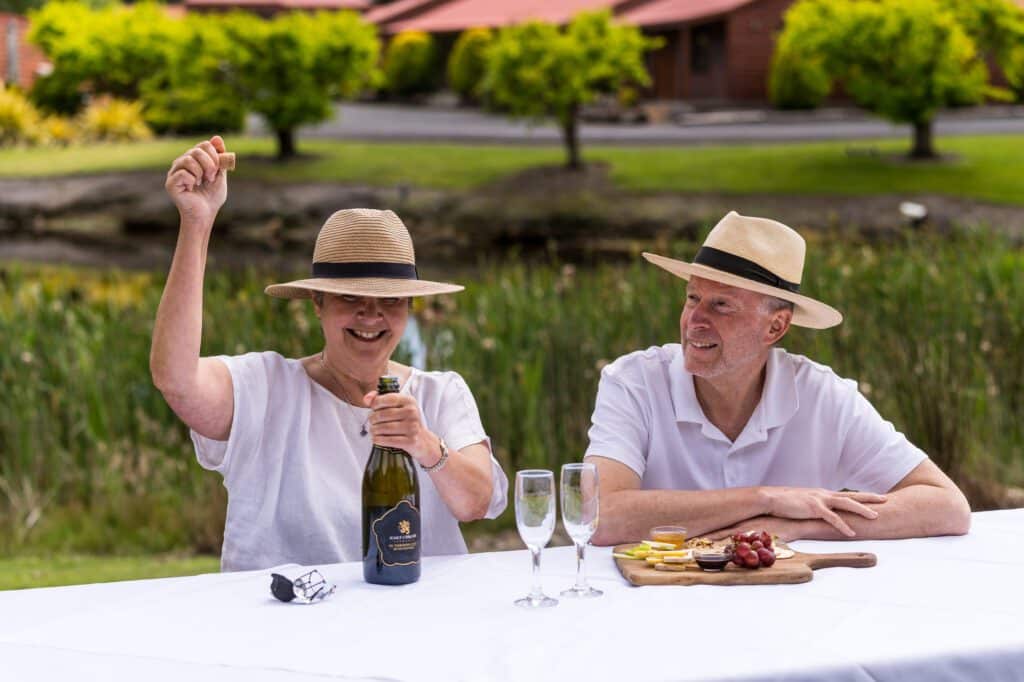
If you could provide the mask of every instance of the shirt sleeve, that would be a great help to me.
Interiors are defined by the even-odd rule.
[[[854,389],[849,403],[847,425],[840,455],[838,487],[869,492],[886,493],[923,461],[927,459],[927,455],[913,444],[888,421],[884,420],[874,407],[858,390]]]
[[[635,391],[617,378],[605,367],[602,371],[590,429],[588,433],[589,441],[585,457],[598,456],[616,460],[626,465],[642,479],[646,469],[646,457],[649,440],[649,420],[647,412],[638,399]]]
[[[455,372],[451,372],[452,379],[443,392],[443,398],[436,430],[439,436],[444,439],[450,450],[457,450],[479,443],[485,444],[491,454],[492,482],[492,493],[490,503],[485,518],[495,518],[503,512],[507,505],[508,478],[494,456],[490,439],[484,430],[476,403],[471,391],[462,377]]]
[[[215,358],[225,364],[232,378],[233,410],[232,422],[228,440],[220,441],[205,437],[192,430],[190,433],[200,465],[207,469],[219,472],[227,479],[234,460],[243,453],[256,451],[263,436],[263,427],[269,403],[269,369],[267,365],[267,353],[249,353],[241,356],[219,356]]]

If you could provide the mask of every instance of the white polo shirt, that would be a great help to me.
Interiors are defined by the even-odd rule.
[[[693,375],[685,370],[681,344],[667,344],[622,356],[602,370],[586,455],[617,459],[638,474],[645,489],[703,490],[765,485],[850,489],[880,493],[887,492],[928,456],[880,416],[858,389],[856,382],[838,377],[830,368],[781,349],[773,349],[769,355],[762,398],[736,441],[730,441],[704,414],[695,394]]]

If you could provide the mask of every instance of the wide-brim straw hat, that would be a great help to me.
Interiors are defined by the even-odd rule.
[[[824,329],[838,325],[843,319],[842,314],[826,304],[799,293],[803,272],[806,248],[805,240],[793,229],[774,220],[743,216],[732,210],[713,228],[691,263],[646,252],[642,254],[646,260],[686,280],[694,276],[776,297],[794,303],[792,324],[813,329]]]
[[[347,209],[334,212],[320,229],[313,254],[312,278],[267,286],[264,293],[281,298],[310,298],[315,291],[330,293],[382,298],[391,297],[414,297],[463,291],[463,286],[419,279],[412,240],[405,225],[395,213],[389,210],[361,209]]]

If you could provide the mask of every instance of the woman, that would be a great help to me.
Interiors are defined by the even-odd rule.
[[[216,215],[228,195],[226,177],[217,160],[226,151],[223,140],[217,136],[194,147],[173,162],[165,185],[181,217],[177,246],[156,320],[150,362],[154,382],[176,414],[190,427],[199,464],[222,474],[229,494],[221,570],[259,569],[284,563],[317,564],[361,559],[361,476],[373,443],[405,449],[419,465],[424,555],[466,552],[458,522],[500,515],[506,504],[507,479],[492,455],[472,394],[460,376],[453,372],[422,372],[390,360],[409,318],[409,297],[460,291],[461,286],[418,280],[411,239],[400,219],[392,212],[361,209],[339,211],[329,218],[317,237],[312,278],[266,287],[269,295],[286,298],[311,298],[325,338],[323,351],[302,359],[287,359],[274,352],[200,358],[203,280],[208,243]],[[377,395],[375,387],[381,375],[397,375],[403,389],[397,394]]]

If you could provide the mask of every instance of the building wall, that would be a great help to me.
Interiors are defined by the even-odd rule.
[[[9,49],[8,44],[12,23],[15,27],[14,34],[17,48],[17,75],[15,83],[25,89],[29,89],[34,81],[39,67],[45,60],[44,54],[27,42],[26,35],[28,27],[27,20],[22,16],[6,13],[0,13],[0,82],[7,83],[10,78]]]
[[[795,0],[759,0],[738,9],[729,16],[727,26],[727,53],[728,75],[727,99],[737,102],[768,102],[768,79],[777,34],[782,30],[782,15]]]

